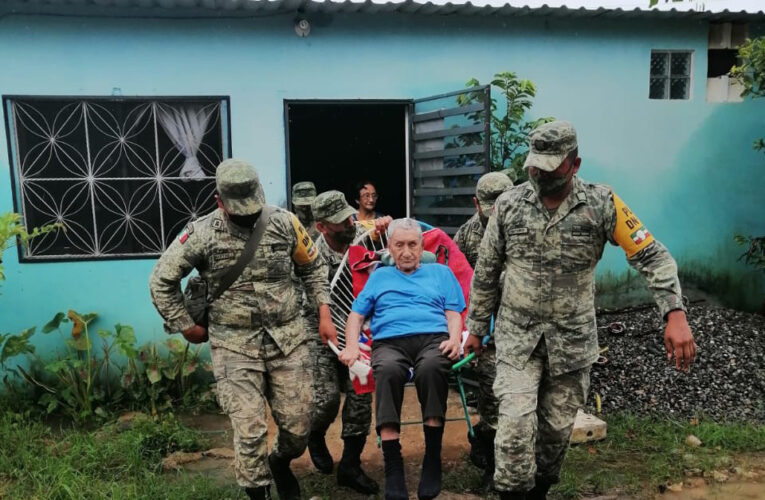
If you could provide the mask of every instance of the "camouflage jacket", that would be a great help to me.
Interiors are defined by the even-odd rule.
[[[294,215],[282,209],[275,209],[268,220],[265,232],[252,261],[247,265],[239,278],[209,307],[210,344],[245,354],[258,348],[252,346],[267,332],[285,355],[307,339],[307,332],[300,313],[300,298],[302,290],[296,287],[291,277],[297,275],[316,304],[329,303],[326,266],[323,259],[319,259],[315,245]],[[234,265],[251,234],[229,222],[222,211],[217,210],[189,224],[184,232],[171,244],[158,261],[150,278],[150,289],[153,303],[165,321],[165,327],[168,332],[179,332],[194,325],[193,321],[184,308],[180,286],[181,279],[196,268],[202,278],[206,280],[211,290],[215,289],[228,268]]]
[[[528,182],[510,189],[497,199],[482,242],[472,284],[467,325],[469,331],[481,334],[489,331],[491,314],[500,300],[495,326],[495,337],[498,359],[518,368],[523,367],[543,334],[545,338],[551,374],[556,375],[588,366],[599,357],[594,302],[594,271],[607,241],[621,246],[627,255],[629,264],[644,276],[663,317],[671,310],[684,308],[675,262],[664,246],[653,238],[637,218],[608,186],[587,183],[576,177],[571,192],[552,216]],[[506,270],[501,293],[499,282],[502,270]]]
[[[474,215],[459,228],[453,239],[455,243],[467,259],[471,267],[474,269],[477,261],[480,244],[486,228],[481,223],[480,216],[477,211]]]

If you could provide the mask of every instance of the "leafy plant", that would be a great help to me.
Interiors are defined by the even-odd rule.
[[[753,99],[765,97],[765,36],[754,39],[748,39],[738,50],[740,65],[734,66],[731,70],[730,75],[742,84],[743,88],[742,96],[748,96]],[[736,242],[743,246],[747,246],[747,249],[741,257],[747,263],[761,270],[765,270],[765,235],[757,236],[746,236],[736,234],[735,238]],[[765,139],[761,137],[753,141],[753,149],[765,153]],[[765,312],[765,301],[761,309]]]
[[[167,354],[154,342],[137,349],[135,332],[131,326],[118,324],[111,330],[100,329],[93,335],[90,325],[97,317],[96,313],[81,314],[69,309],[68,313],[59,312],[40,330],[45,334],[59,332],[65,349],[52,360],[44,361],[37,356],[30,339],[35,332],[34,327],[16,335],[0,335],[0,367],[36,388],[41,394],[37,400],[46,413],[63,413],[78,422],[93,417],[107,418],[110,409],[117,407],[129,407],[135,409],[149,409],[154,416],[176,404],[187,406],[197,403],[207,404],[214,401],[209,374],[211,367],[210,362],[199,359],[202,346],[193,348],[176,338],[166,340]],[[10,367],[6,365],[7,360],[20,355],[29,355],[33,361],[31,369],[20,366]],[[7,389],[18,390],[6,373],[5,384]],[[64,334],[61,326],[71,322],[71,331]]]
[[[21,223],[21,218],[19,214],[12,212],[0,213],[0,281],[5,280],[5,276],[2,264],[2,253],[6,250],[19,244],[26,246],[30,240],[45,234],[55,231],[64,227],[62,223],[56,223],[43,226],[38,228],[34,228],[30,234]]]
[[[491,97],[491,135],[490,158],[492,171],[506,171],[513,180],[521,181],[527,179],[527,174],[523,167],[528,152],[527,135],[539,125],[553,121],[552,116],[533,120],[525,120],[526,114],[531,108],[537,91],[533,81],[518,78],[514,72],[501,72],[494,75],[490,84],[502,97],[502,108],[498,104],[498,99]],[[458,96],[457,101],[460,106],[468,105],[479,101],[482,97],[482,93],[472,92]],[[474,137],[466,136],[462,145],[467,146],[481,139]],[[465,86],[470,87],[481,85],[478,79],[472,77]],[[475,123],[479,123],[479,117],[475,115],[469,116]]]

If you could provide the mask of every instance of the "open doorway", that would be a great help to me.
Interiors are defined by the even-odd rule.
[[[357,209],[355,186],[360,180],[369,180],[375,184],[379,196],[376,211],[395,217],[405,217],[407,210],[407,138],[406,113],[410,101],[313,101],[285,101],[285,113],[287,140],[288,200],[291,194],[291,185],[301,181],[313,181],[318,192],[335,189],[343,192],[351,205]]]

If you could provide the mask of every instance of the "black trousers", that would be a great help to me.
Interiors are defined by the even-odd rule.
[[[439,344],[449,337],[444,333],[431,333],[404,336],[396,338],[375,340],[372,344],[372,367],[375,380],[375,409],[376,427],[378,434],[381,426],[386,425],[400,426],[401,409],[404,393],[404,386],[410,378],[410,368],[414,369],[414,380],[422,412],[423,420],[436,417],[444,419],[446,411],[446,404],[448,393],[448,378],[451,367],[451,361],[440,353]]]

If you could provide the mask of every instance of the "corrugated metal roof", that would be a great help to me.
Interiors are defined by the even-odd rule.
[[[544,4],[534,5],[518,2],[509,3],[503,0],[451,1],[442,0],[430,1],[406,0],[394,1],[348,0],[341,1],[333,0],[0,0],[0,15],[17,14],[87,15],[145,17],[254,17],[298,12],[343,13],[399,13],[423,15],[484,16],[515,16],[587,18],[670,19],[689,19],[719,21],[765,21],[765,11],[752,9],[737,11],[721,9],[698,11],[693,9],[693,4],[681,5],[681,9],[669,8],[665,5],[652,9],[643,8],[625,9],[617,7],[585,7],[582,0],[574,0],[567,5],[559,4],[550,5]]]

